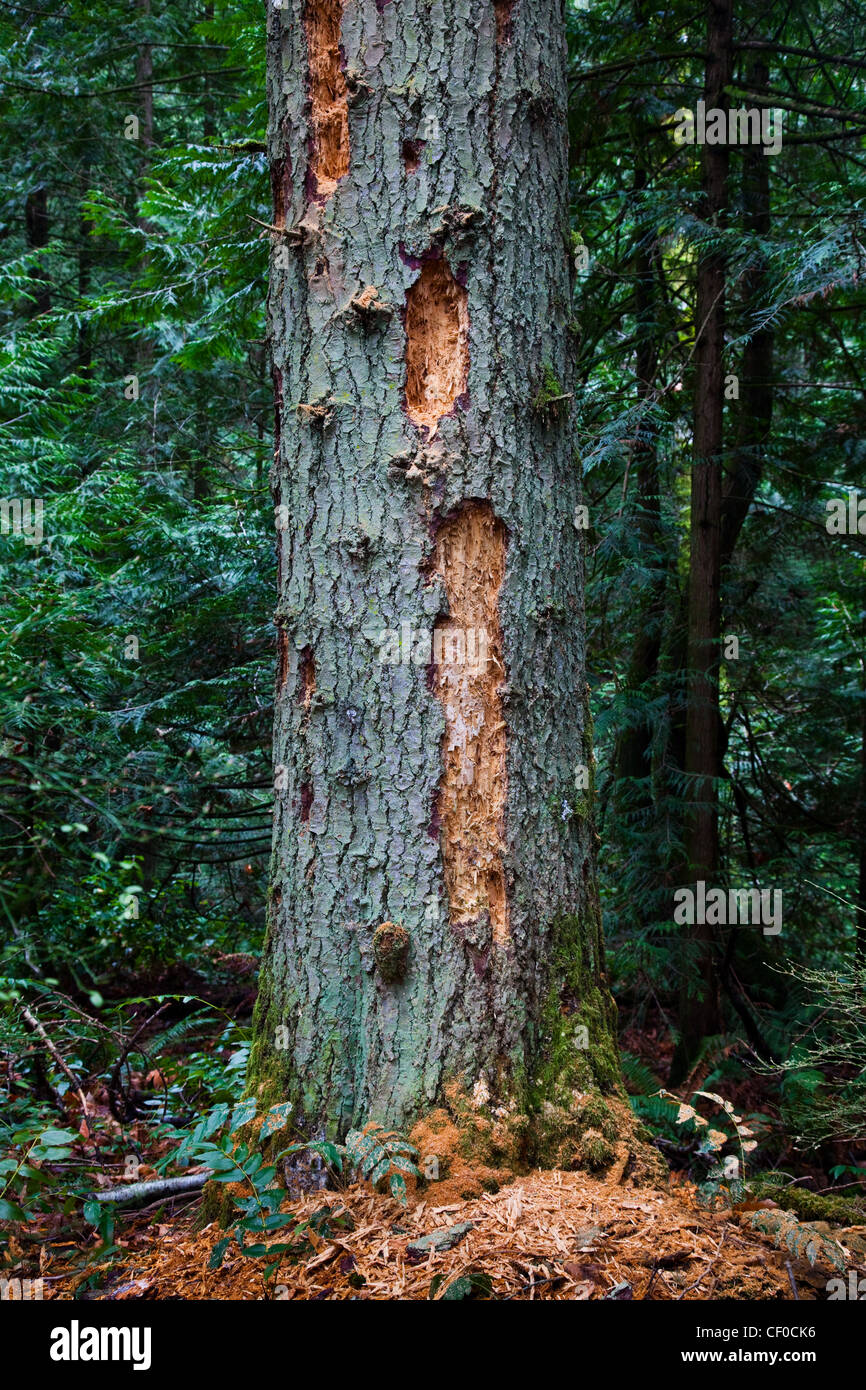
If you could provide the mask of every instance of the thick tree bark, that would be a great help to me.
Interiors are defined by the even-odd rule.
[[[584,662],[582,559],[575,519],[581,483],[567,416],[571,382],[564,21],[561,0],[503,2],[287,0],[268,19],[274,229],[270,308],[277,418],[274,483],[279,531],[279,667],[275,732],[277,798],[270,913],[250,1074],[257,1094],[294,1099],[299,1126],[336,1133],[369,1118],[404,1126],[438,1102],[451,1079],[530,1108],[567,1090],[616,1087],[618,1072],[593,870],[592,789],[576,771],[593,763]]]
[[[694,452],[691,489],[688,636],[688,683],[685,764],[690,783],[686,841],[690,880],[715,881],[719,862],[717,780],[721,772],[719,698],[722,469],[724,385],[725,261],[717,250],[702,254],[697,270],[694,431]],[[711,928],[697,924],[693,932],[697,980],[689,969],[682,994],[680,1059],[672,1074],[676,1076],[703,1037],[720,1030],[720,1013]],[[725,89],[730,82],[732,67],[732,0],[709,0],[705,92],[706,109],[728,109]],[[718,227],[726,206],[729,155],[727,143],[703,146],[703,217],[708,224]]]

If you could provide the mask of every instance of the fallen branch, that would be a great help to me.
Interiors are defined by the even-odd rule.
[[[101,1203],[110,1203],[118,1205],[128,1205],[197,1190],[205,1185],[212,1177],[212,1169],[205,1172],[172,1178],[153,1180],[120,1186],[91,1194],[91,1199]]]
[[[89,1135],[89,1127],[87,1123],[87,1103],[79,1081],[65,1061],[50,1038],[39,1020],[26,1005],[22,1003],[21,1009],[25,1027],[32,1033],[38,1036],[57,1065],[70,1082],[79,1098],[82,1109],[82,1121],[85,1130]]]

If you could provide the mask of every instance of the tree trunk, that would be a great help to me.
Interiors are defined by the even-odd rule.
[[[715,881],[719,863],[717,780],[720,774],[720,724],[719,711],[721,524],[724,381],[725,258],[714,250],[701,256],[697,270],[694,432],[694,452],[691,490],[688,637],[688,681],[685,764],[689,779],[686,842],[690,880]],[[719,1031],[721,1026],[711,927],[695,925],[691,943],[696,957],[686,975],[682,998],[680,1063],[672,1070],[675,1077],[705,1035]],[[732,0],[710,0],[708,8],[707,61],[704,97],[707,109],[728,109],[725,89],[731,80],[732,38]],[[716,228],[725,209],[729,156],[727,143],[703,146],[703,220]]]
[[[41,185],[27,194],[25,205],[25,218],[26,236],[28,249],[40,249],[48,245],[50,238],[50,223],[47,202],[47,190],[45,185]],[[50,285],[44,270],[40,267],[33,267],[30,272],[30,277],[33,283],[34,297],[27,310],[28,316],[32,317],[49,312],[51,305]]]
[[[775,334],[771,326],[758,328],[749,340],[743,353],[741,399],[738,410],[741,423],[738,433],[738,445],[725,486],[722,506],[720,562],[723,572],[729,565],[763,473],[766,447],[770,434],[773,409],[773,362]],[[769,161],[760,145],[747,145],[743,151],[743,222],[746,233],[768,238],[771,227]],[[746,312],[752,303],[759,303],[767,280],[768,270],[763,257],[759,257],[745,276]],[[757,59],[749,65],[747,81],[750,90],[763,93],[768,87],[769,71],[763,60]]]
[[[91,238],[92,224],[85,214],[85,199],[91,187],[92,163],[92,133],[86,122],[83,128],[81,142],[82,153],[78,179],[80,193],[77,250],[77,288],[79,301],[83,301],[90,291],[93,262],[93,250]],[[90,376],[92,368],[92,328],[86,316],[81,319],[77,332],[76,345],[76,371],[83,376]]]
[[[294,1100],[299,1128],[338,1134],[367,1118],[404,1126],[440,1101],[449,1082],[538,1111],[542,1101],[618,1084],[613,1007],[606,988],[593,858],[591,765],[591,732],[584,664],[582,557],[577,513],[582,488],[568,420],[571,383],[564,18],[560,0],[468,5],[462,0],[341,5],[341,0],[285,0],[267,19],[274,224],[270,308],[277,419],[274,486],[279,531],[278,674],[275,729],[276,812],[269,922],[251,1064],[252,1086],[260,1096]]]
[[[864,616],[861,622],[860,683],[861,703],[861,757],[859,798],[855,819],[859,843],[859,861],[857,907],[855,914],[855,957],[860,966],[866,965],[866,601],[861,608]]]
[[[654,418],[647,411],[639,420],[639,438],[634,448],[637,467],[637,522],[642,566],[652,566],[653,575],[640,594],[640,611],[626,679],[626,689],[647,699],[657,679],[663,626],[666,579],[663,567],[658,448]],[[638,223],[634,265],[635,280],[636,388],[638,403],[645,406],[655,395],[659,353],[655,283],[657,248],[655,237],[648,242],[642,220]],[[632,720],[621,735],[617,752],[618,793],[625,813],[637,816],[651,804],[650,757],[653,735],[653,719],[646,717]],[[647,153],[648,131],[641,130],[634,185],[636,195],[644,193],[649,182]],[[645,22],[644,6],[637,6],[638,23]]]
[[[141,112],[140,123],[140,136],[145,155],[145,167],[149,161],[150,152],[154,146],[153,79],[152,46],[148,41],[139,45],[136,64],[136,85],[138,92]],[[137,0],[137,6],[148,22],[151,15],[151,0]]]

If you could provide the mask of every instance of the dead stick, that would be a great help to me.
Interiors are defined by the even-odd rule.
[[[212,1169],[207,1172],[125,1185],[92,1194],[92,1200],[119,1205],[135,1204],[142,1201],[152,1201],[159,1198],[197,1190],[205,1185],[212,1178]]]
[[[87,1108],[86,1101],[78,1080],[60,1054],[37,1017],[30,1010],[26,1004],[21,1004],[22,1012],[25,1023],[29,1030],[36,1033],[42,1041],[57,1065],[65,1075],[72,1085],[80,1099],[82,1108],[82,1117],[86,1126]]]
[[[798,1291],[794,1275],[790,1261],[786,1261],[785,1266],[793,1292],[794,1299],[800,1302],[800,1297]]]

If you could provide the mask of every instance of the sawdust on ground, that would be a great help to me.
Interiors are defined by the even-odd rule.
[[[321,1190],[285,1206],[303,1218],[329,1207],[321,1235],[308,1228],[267,1286],[263,1277],[264,1260],[246,1258],[232,1246],[220,1268],[209,1268],[210,1249],[226,1234],[215,1224],[196,1231],[192,1215],[161,1231],[161,1241],[134,1259],[102,1297],[126,1299],[253,1300],[270,1298],[312,1300],[427,1300],[436,1276],[435,1295],[439,1299],[460,1276],[487,1275],[491,1283],[483,1292],[495,1299],[539,1300],[642,1299],[654,1300],[793,1299],[793,1281],[800,1299],[819,1298],[832,1271],[812,1270],[740,1222],[735,1213],[711,1213],[695,1203],[693,1186],[686,1184],[662,1190],[606,1183],[581,1172],[536,1171],[494,1192],[442,1204],[432,1183],[406,1208],[360,1184],[338,1191]],[[450,1250],[418,1255],[406,1249],[412,1240],[468,1222],[473,1225]]]

